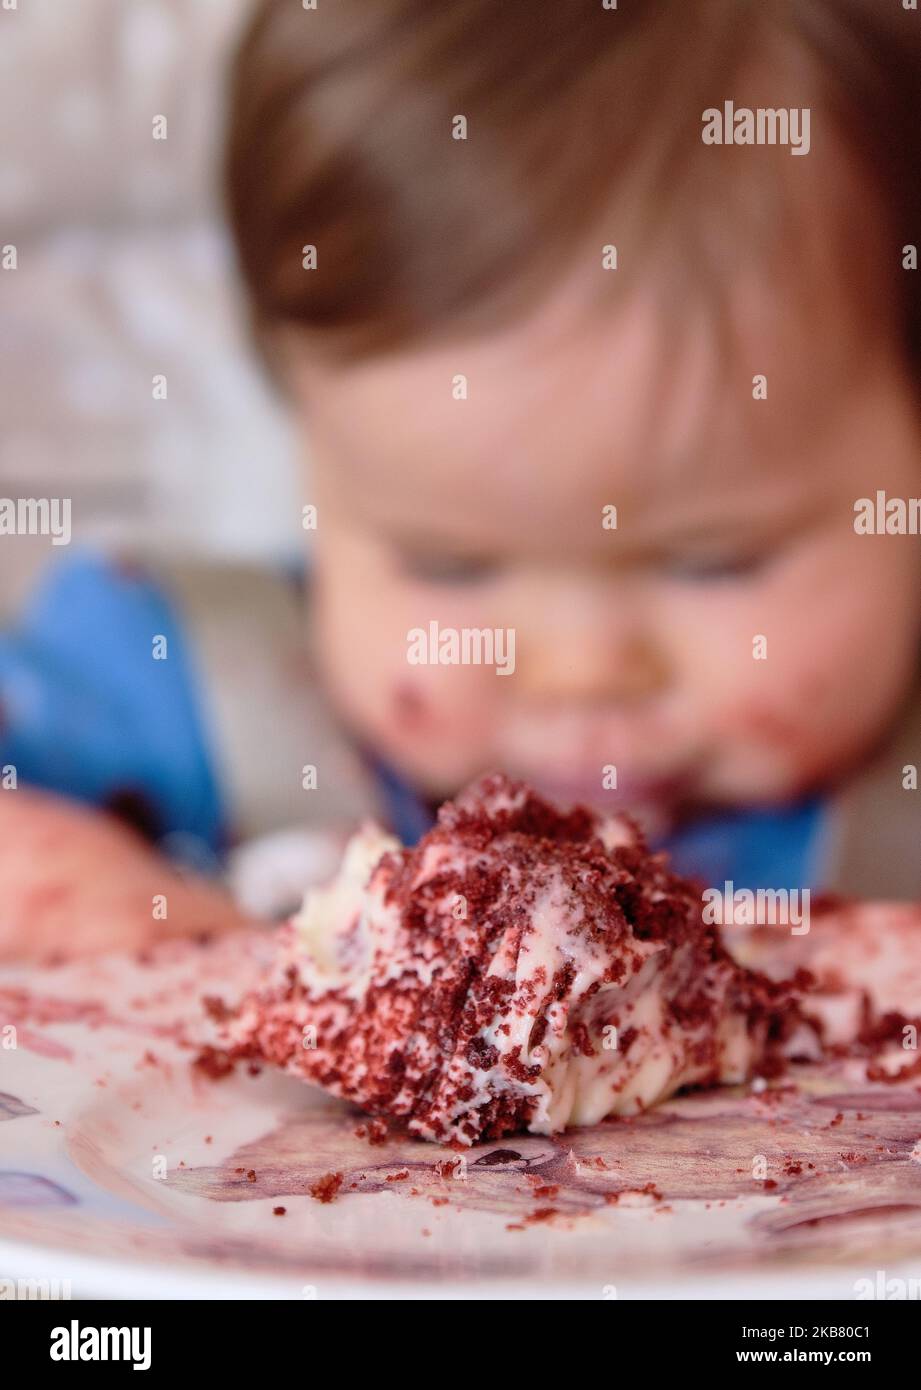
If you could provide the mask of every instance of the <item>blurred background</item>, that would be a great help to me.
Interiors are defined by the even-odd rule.
[[[19,268],[0,272],[0,496],[71,497],[74,541],[122,542],[149,550],[275,560],[297,555],[303,542],[290,441],[283,417],[248,349],[219,202],[219,145],[225,61],[249,0],[18,0],[16,9],[0,9],[0,245],[16,245]],[[0,606],[8,613],[50,557],[47,538],[15,537],[0,548]],[[152,398],[152,377],[167,376],[168,404]],[[167,139],[153,139],[153,115],[168,116]]]

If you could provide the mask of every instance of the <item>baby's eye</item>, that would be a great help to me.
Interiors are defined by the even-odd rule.
[[[751,577],[766,568],[771,558],[769,553],[746,553],[710,556],[678,558],[665,562],[665,570],[670,577],[695,583],[711,583]]]
[[[400,565],[406,575],[420,582],[441,585],[468,585],[484,582],[494,576],[500,568],[499,562],[485,557],[460,556],[448,554],[422,554],[405,552],[400,555]]]

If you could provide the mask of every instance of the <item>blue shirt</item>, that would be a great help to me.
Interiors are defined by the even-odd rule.
[[[153,840],[165,840],[168,848],[203,867],[226,846],[226,815],[194,670],[194,657],[184,641],[181,625],[165,593],[140,570],[90,553],[77,553],[52,568],[10,632],[0,634],[0,765],[16,767],[16,779],[100,806],[133,813]]]

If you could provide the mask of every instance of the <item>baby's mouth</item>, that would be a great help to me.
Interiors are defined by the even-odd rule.
[[[528,774],[528,780],[542,794],[561,802],[584,803],[595,809],[607,811],[626,811],[636,814],[639,819],[655,822],[657,830],[663,821],[667,823],[680,806],[691,797],[696,780],[691,773],[645,775],[623,772],[612,764],[606,772],[600,764],[595,774],[568,777],[553,773],[543,774],[536,770]]]

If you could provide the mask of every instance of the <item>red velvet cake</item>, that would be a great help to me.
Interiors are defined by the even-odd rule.
[[[471,1143],[523,1129],[546,1133],[647,1107],[687,1085],[738,1081],[774,1070],[802,1019],[789,987],[734,964],[714,928],[702,922],[700,893],[648,850],[627,817],[601,817],[584,808],[560,812],[523,785],[494,774],[442,807],[435,827],[411,850],[370,826],[352,840],[339,876],[330,887],[310,894],[300,915],[280,929],[278,960],[268,980],[220,1021],[220,1045],[230,1059],[243,1058],[273,1064],[375,1114],[403,1118],[411,1132],[432,1140]]]

